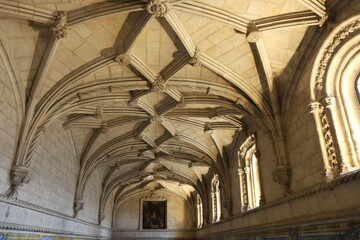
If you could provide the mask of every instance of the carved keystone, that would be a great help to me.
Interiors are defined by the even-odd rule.
[[[167,0],[149,0],[146,7],[147,11],[151,14],[153,14],[157,17],[164,17],[167,12],[168,12],[169,8],[169,1]]]
[[[160,75],[158,75],[155,80],[152,84],[151,91],[156,92],[162,92],[166,90],[166,82],[164,78]]]
[[[55,23],[52,28],[52,30],[57,38],[60,39],[66,37],[70,28],[68,24],[67,15],[67,13],[61,10],[56,18]]]
[[[120,54],[116,56],[115,61],[121,65],[126,65],[130,64],[131,58],[132,57],[128,54],[124,53],[120,53]]]

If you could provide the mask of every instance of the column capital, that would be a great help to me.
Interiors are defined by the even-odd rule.
[[[26,183],[28,183],[31,179],[31,175],[29,174],[29,170],[28,166],[18,165],[12,168],[10,172],[10,187],[6,193],[4,195],[9,198],[12,197],[16,198],[17,196],[17,191],[18,187],[22,186]]]
[[[308,106],[310,109],[310,113],[318,113],[322,111],[322,107],[320,103],[317,101],[313,101],[315,102],[311,102]]]

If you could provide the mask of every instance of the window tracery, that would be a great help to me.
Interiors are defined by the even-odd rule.
[[[241,205],[242,211],[246,211],[260,206],[261,196],[260,179],[258,162],[258,158],[256,153],[256,149],[255,138],[252,134],[242,145],[240,148],[238,159],[239,168],[238,171],[240,187],[240,195]]]

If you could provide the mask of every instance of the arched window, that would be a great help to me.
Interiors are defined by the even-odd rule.
[[[316,126],[323,159],[325,180],[330,181],[337,177],[360,169],[360,110],[359,106],[360,86],[359,74],[360,70],[360,45],[358,44],[360,40],[360,34],[354,32],[350,34],[349,30],[359,21],[359,16],[355,16],[338,25],[324,42],[315,61],[311,77],[311,96],[310,111],[314,116]]]
[[[202,200],[199,194],[197,194],[197,228],[199,228],[199,229],[203,227],[203,207]]]
[[[261,193],[258,160],[256,152],[255,138],[253,134],[241,145],[238,158],[239,170],[238,168],[240,187],[240,195],[242,212],[243,211],[259,207],[261,198]]]
[[[220,184],[219,179],[217,174],[215,174],[213,179],[212,182],[211,190],[212,206],[212,219],[213,223],[220,221],[221,215],[221,207],[220,188]]]
[[[355,81],[355,90],[358,98],[359,104],[360,102],[360,75],[359,73]]]

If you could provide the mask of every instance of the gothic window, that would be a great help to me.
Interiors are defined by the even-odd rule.
[[[197,228],[202,228],[203,226],[203,207],[202,200],[199,194],[197,196]]]
[[[252,135],[243,143],[240,149],[239,154],[239,167],[238,171],[239,175],[240,191],[241,196],[240,196],[242,211],[250,210],[259,206],[261,197],[260,179],[259,172],[258,159],[256,155],[255,137]]]
[[[212,201],[212,217],[213,223],[220,221],[221,213],[221,206],[220,189],[220,185],[218,175],[214,175],[214,177],[212,181],[211,195]]]
[[[360,169],[360,109],[359,105],[360,99],[360,81],[359,77],[360,67],[360,47],[359,43],[360,39],[360,34],[349,34],[349,30],[354,23],[351,18],[338,26],[329,36],[321,48],[316,59],[311,78],[311,96],[310,111],[314,116],[316,126],[324,165],[322,174],[327,182],[344,174],[351,173]]]
[[[358,99],[359,103],[360,101],[360,73],[357,77],[356,81],[355,82],[355,89]]]

